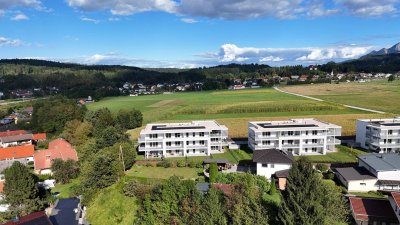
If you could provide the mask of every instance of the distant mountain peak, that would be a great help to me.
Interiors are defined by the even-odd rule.
[[[388,48],[382,48],[381,50],[377,51],[375,50],[368,54],[369,55],[383,55],[392,54],[396,54],[400,53],[400,42],[398,43],[387,49]]]

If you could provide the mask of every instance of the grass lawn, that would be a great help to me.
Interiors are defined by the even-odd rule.
[[[350,195],[354,195],[360,197],[373,198],[377,198],[384,199],[388,197],[379,192],[369,191],[371,192],[351,192],[347,193]]]
[[[364,83],[350,82],[352,83],[329,84],[299,85],[285,86],[283,90],[319,98],[327,101],[351,105],[368,108],[398,114],[400,114],[400,80],[396,80],[392,82],[388,82],[385,78],[385,80],[377,80]]]
[[[61,194],[57,197],[59,198],[68,198],[72,197],[71,194],[71,187],[75,186],[73,185],[78,185],[80,181],[77,179],[73,179],[70,183],[66,184],[63,184],[57,183],[54,188],[52,188],[51,192],[53,193],[58,192]]]
[[[167,179],[172,176],[176,175],[177,176],[182,177],[185,179],[196,179],[200,177],[199,174],[201,170],[201,169],[197,168],[179,167],[174,168],[154,167],[138,166],[134,166],[128,171],[126,172],[127,176],[136,177],[154,178],[157,179]]]
[[[311,162],[316,163],[356,163],[357,161],[357,155],[364,154],[368,153],[360,150],[355,149],[351,149],[345,146],[339,145],[341,146],[337,146],[338,151],[333,153],[328,153],[325,155],[306,156]]]
[[[87,213],[87,218],[92,225],[107,225],[112,224],[129,225],[133,224],[135,219],[135,215],[137,212],[137,204],[135,198],[128,197],[123,194],[123,182],[119,182],[101,191],[90,205],[89,205]]]

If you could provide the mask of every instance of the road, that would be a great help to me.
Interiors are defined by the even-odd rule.
[[[326,102],[325,100],[308,96],[295,93],[291,92],[284,91],[278,88],[279,87],[274,87],[274,89],[280,92],[284,93],[301,97],[317,101],[322,102]],[[336,103],[345,107],[360,110],[375,113],[382,114],[386,114],[386,112],[376,110],[365,108],[349,105],[342,104],[340,103]]]

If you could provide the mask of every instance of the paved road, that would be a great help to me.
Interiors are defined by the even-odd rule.
[[[279,87],[274,87],[274,89],[280,92],[284,93],[301,97],[317,101],[324,102],[325,100],[308,96],[295,93],[291,92],[284,91],[278,88]],[[360,110],[370,112],[381,114],[386,114],[386,112],[376,110],[365,108],[350,105],[340,104],[343,105],[345,107]]]

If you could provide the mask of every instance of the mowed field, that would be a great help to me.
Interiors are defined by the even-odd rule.
[[[400,114],[400,80],[396,80],[392,82],[388,82],[387,80],[381,80],[377,81],[373,81],[364,83],[355,83],[357,82],[334,84],[322,84],[308,85],[286,86],[282,88],[282,90],[310,96],[322,99],[327,101],[368,108],[396,114]]]
[[[90,110],[95,110],[104,107],[109,108],[112,112],[116,112],[121,109],[135,108],[141,110],[144,116],[144,124],[152,122],[183,121],[211,119],[215,119],[229,128],[229,137],[247,137],[247,125],[249,121],[260,120],[285,120],[291,118],[298,118],[313,117],[343,126],[343,135],[354,135],[355,120],[359,118],[376,118],[387,117],[391,115],[374,114],[363,111],[347,108],[335,103],[319,102],[283,93],[268,88],[266,89],[255,89],[200,92],[190,92],[182,93],[153,95],[133,97],[128,96],[107,98],[95,103],[87,105]],[[141,129],[130,130],[132,138],[136,139]]]

